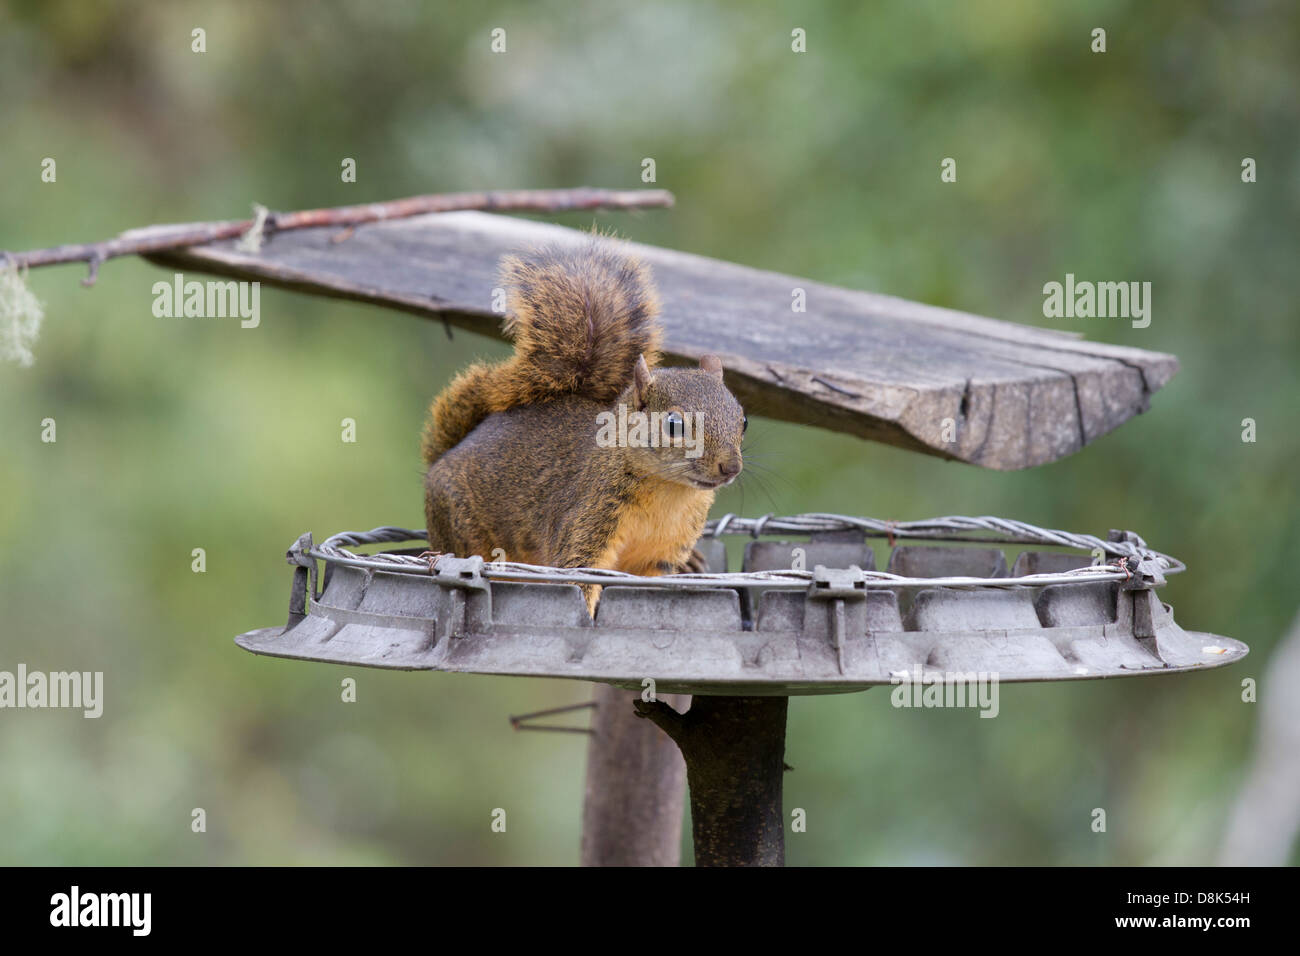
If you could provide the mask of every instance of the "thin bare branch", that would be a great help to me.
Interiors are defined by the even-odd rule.
[[[276,232],[323,226],[343,226],[354,229],[357,225],[430,213],[471,210],[525,212],[560,212],[603,208],[630,209],[673,206],[674,198],[667,190],[611,190],[582,187],[573,189],[489,191],[423,195],[384,202],[279,213],[271,212],[253,219],[150,227],[130,231],[112,239],[93,243],[71,244],[24,252],[0,254],[14,265],[30,268],[75,262],[87,262],[90,270],[83,284],[94,284],[100,263],[112,258],[193,246],[242,236],[257,224],[260,235],[270,236]]]

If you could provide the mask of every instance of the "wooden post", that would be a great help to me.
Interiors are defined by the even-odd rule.
[[[687,767],[675,743],[638,717],[631,703],[639,694],[600,683],[595,692],[596,707],[591,724],[594,733],[589,744],[582,828],[581,859],[582,866],[679,866]],[[690,696],[666,696],[679,707],[689,706]]]

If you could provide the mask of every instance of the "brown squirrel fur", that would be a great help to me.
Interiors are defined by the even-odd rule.
[[[508,291],[509,316],[504,327],[515,343],[515,356],[497,364],[476,364],[460,374],[434,401],[424,436],[426,515],[430,548],[437,551],[561,567],[597,567],[650,575],[686,569],[717,488],[732,481],[742,468],[740,444],[746,423],[742,408],[723,383],[722,366],[715,356],[704,356],[699,369],[655,368],[659,358],[658,298],[646,267],[601,238],[575,248],[549,248],[503,260],[502,275]],[[663,442],[673,425],[662,425],[660,448],[597,440],[604,412],[617,416],[621,404],[629,411],[690,414],[700,455],[691,457],[681,442]],[[595,589],[588,589],[589,606],[594,604]]]
[[[612,403],[627,388],[637,357],[643,355],[652,368],[659,359],[658,298],[645,267],[595,238],[577,249],[548,248],[527,256],[506,256],[501,263],[501,280],[507,291],[507,317],[503,328],[515,344],[515,357],[499,364],[477,363],[460,373],[434,401],[422,443],[426,466],[462,440],[489,414],[571,395],[581,395],[602,404]]]

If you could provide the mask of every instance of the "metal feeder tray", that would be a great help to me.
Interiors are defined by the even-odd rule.
[[[742,520],[731,515],[710,523],[697,546],[712,568],[727,567],[722,534],[748,534],[743,572],[640,577],[597,569],[560,569],[452,556],[422,557],[420,547],[364,555],[347,550],[358,545],[421,540],[423,532],[391,527],[333,536],[317,547],[305,533],[287,553],[294,570],[288,625],[249,631],[235,639],[242,648],[269,656],[387,668],[574,679],[638,689],[649,676],[660,693],[775,696],[852,692],[905,680],[952,680],[954,674],[993,674],[1002,682],[1066,680],[1181,672],[1233,663],[1248,654],[1247,645],[1229,638],[1183,630],[1154,591],[1184,565],[1151,549],[1134,533],[1112,531],[1108,540],[1044,529],[1006,519],[953,517],[905,523],[819,514]],[[1067,547],[1076,553],[1023,550],[1008,571],[1003,544]],[[866,535],[890,539],[887,571],[878,571]],[[579,584],[604,585],[594,622],[588,614]],[[894,539],[961,541],[967,546],[893,544]],[[807,541],[758,541],[763,535],[802,535]]]

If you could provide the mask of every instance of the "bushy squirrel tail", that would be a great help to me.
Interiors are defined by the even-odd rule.
[[[508,314],[503,329],[514,340],[515,356],[498,363],[476,363],[460,373],[434,401],[423,438],[423,456],[428,465],[459,442],[490,413],[576,394],[603,403],[613,402],[632,380],[636,359],[643,355],[651,368],[659,361],[659,301],[647,267],[606,239],[595,237],[576,247],[553,246],[502,259],[501,278],[507,293]]]

